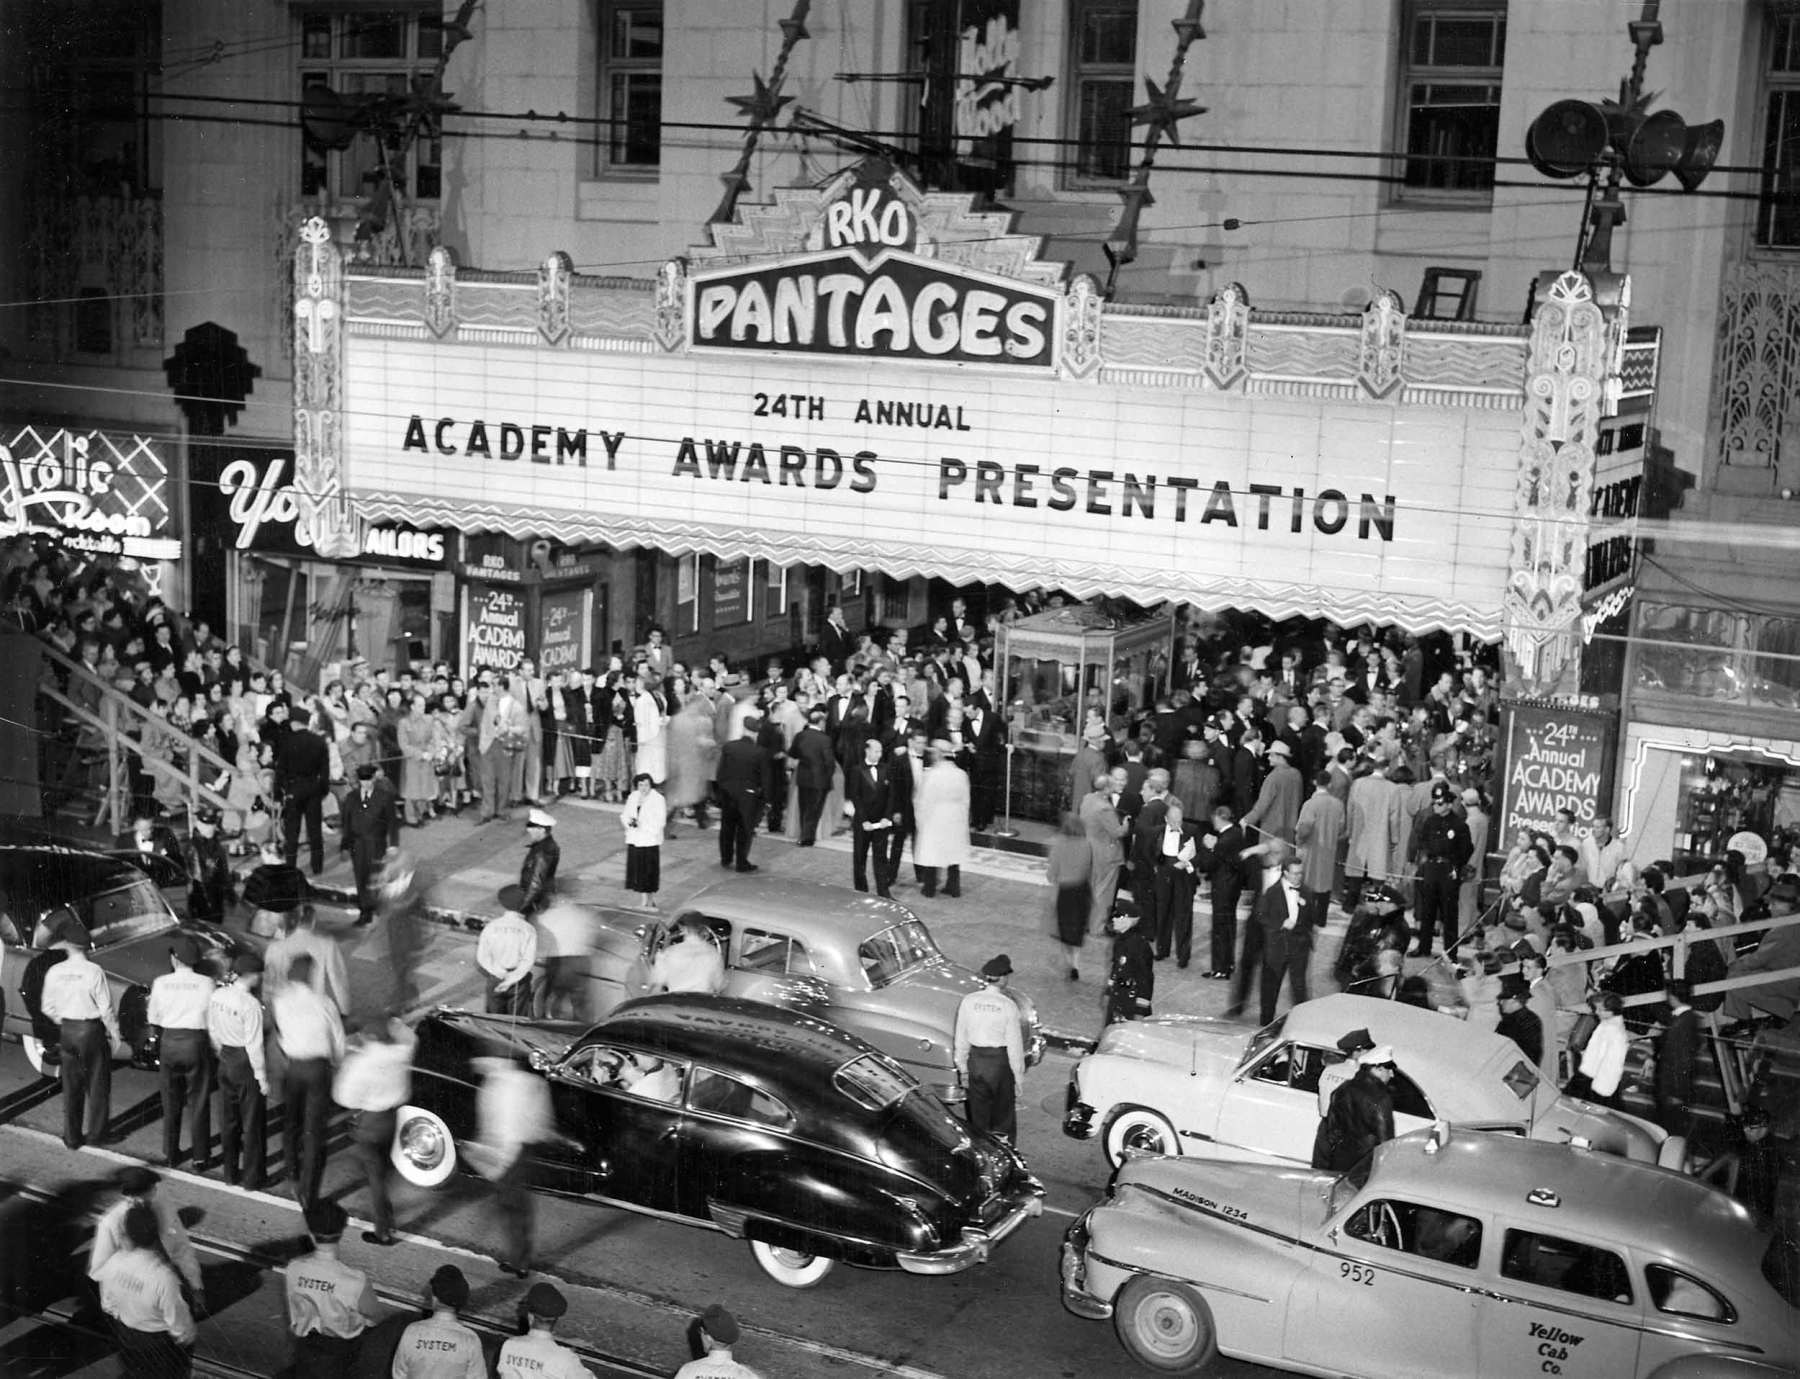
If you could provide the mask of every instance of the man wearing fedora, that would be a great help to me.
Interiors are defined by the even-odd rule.
[[[953,1056],[966,1093],[966,1115],[970,1126],[1011,1142],[1016,1139],[1016,1091],[1024,1076],[1024,1034],[1018,1006],[1004,991],[1013,968],[1008,955],[1002,954],[991,959],[980,969],[985,985],[963,997],[955,1022]]]

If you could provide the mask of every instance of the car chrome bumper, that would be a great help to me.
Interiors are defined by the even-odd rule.
[[[1076,1139],[1092,1139],[1095,1134],[1096,1108],[1080,1101],[1073,1081],[1071,1081],[1062,1126],[1065,1135]]]
[[[1062,1301],[1065,1309],[1073,1314],[1088,1320],[1107,1320],[1113,1315],[1113,1304],[1096,1298],[1086,1291],[1086,1257],[1088,1242],[1088,1217],[1084,1214],[1073,1222],[1065,1234],[1061,1250]]]
[[[900,1252],[896,1257],[897,1265],[906,1272],[924,1275],[944,1275],[961,1272],[987,1261],[992,1249],[1020,1227],[1027,1220],[1041,1215],[1043,1210],[1043,1189],[1034,1182],[1027,1188],[1015,1189],[1016,1196],[1006,1213],[991,1226],[965,1228],[959,1243],[943,1250],[926,1253]]]

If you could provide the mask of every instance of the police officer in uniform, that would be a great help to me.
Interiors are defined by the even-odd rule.
[[[263,1185],[266,1149],[265,1122],[270,1080],[266,1060],[263,1006],[257,991],[265,967],[261,956],[249,950],[235,955],[230,976],[212,993],[207,1010],[207,1030],[214,1053],[221,1106],[221,1162],[226,1183],[255,1190]]]
[[[337,1247],[347,1223],[347,1213],[338,1203],[324,1199],[308,1210],[306,1220],[315,1249],[288,1264],[284,1283],[289,1330],[294,1337],[293,1379],[341,1379],[353,1372],[361,1335],[367,1329],[376,1306],[375,1292],[365,1273],[340,1261]]]
[[[64,911],[52,928],[52,944],[68,955],[44,975],[41,1002],[43,1015],[58,1023],[61,1084],[64,1097],[64,1143],[70,1150],[79,1150],[87,1140],[100,1141],[110,1118],[111,1062],[115,1053],[123,1057],[130,1053],[122,1038],[117,1014],[106,974],[87,957],[88,936],[74,915]]]
[[[591,1379],[591,1373],[568,1348],[554,1339],[553,1332],[556,1321],[568,1310],[564,1296],[549,1283],[537,1283],[527,1292],[523,1307],[528,1319],[527,1335],[506,1340],[501,1348],[496,1369],[498,1379]]]
[[[556,876],[560,860],[560,847],[554,836],[555,818],[544,810],[533,806],[528,812],[527,823],[528,849],[522,864],[519,884],[524,897],[520,910],[527,919],[534,919],[554,900]]]
[[[210,976],[196,970],[202,957],[199,942],[191,933],[177,933],[169,949],[171,971],[154,979],[149,994],[146,1023],[160,1035],[159,1074],[164,1135],[163,1163],[172,1166],[179,1161],[183,1111],[189,1120],[190,1146],[196,1173],[207,1171],[211,1139],[212,1058],[207,1033],[207,1015],[216,984]]]
[[[467,1305],[470,1291],[466,1278],[455,1265],[442,1265],[429,1280],[424,1299],[429,1315],[410,1324],[401,1334],[391,1367],[391,1379],[487,1379],[487,1365],[479,1337],[458,1319],[458,1308]]]
[[[732,1349],[741,1334],[733,1313],[719,1304],[715,1303],[708,1306],[698,1319],[699,1338],[705,1352],[703,1357],[689,1361],[676,1372],[674,1379],[760,1379],[756,1372],[733,1358]]]
[[[147,1375],[162,1379],[185,1379],[192,1373],[192,1347],[198,1331],[174,1270],[158,1250],[158,1221],[148,1205],[133,1204],[122,1219],[126,1246],[111,1255],[95,1274],[102,1309],[110,1319],[119,1343],[122,1373],[128,1376]]]
[[[130,1247],[127,1218],[137,1208],[148,1210],[156,1225],[159,1252],[174,1267],[187,1291],[187,1304],[196,1311],[204,1311],[204,1285],[197,1254],[174,1206],[156,1191],[160,1179],[152,1170],[135,1165],[121,1172],[118,1182],[122,1198],[97,1221],[89,1259],[89,1276],[98,1281],[102,1269],[117,1253]]]
[[[1413,852],[1417,865],[1415,884],[1415,914],[1419,929],[1413,957],[1431,956],[1434,930],[1441,925],[1445,949],[1453,960],[1456,956],[1459,895],[1463,870],[1470,862],[1473,846],[1466,823],[1455,813],[1456,791],[1447,782],[1441,781],[1432,788],[1430,817],[1419,817],[1414,827]]]
[[[1004,953],[988,961],[981,970],[984,987],[965,996],[959,1006],[954,1031],[954,1059],[966,1091],[966,1113],[970,1126],[1011,1142],[1016,1138],[1016,1088],[1024,1076],[1024,1037],[1018,1005],[1004,991],[1013,967]]]
[[[233,881],[228,853],[218,834],[220,815],[216,809],[204,806],[195,811],[191,830],[184,853],[184,860],[189,877],[188,902],[188,918],[213,923],[223,923],[226,907],[233,897]]]

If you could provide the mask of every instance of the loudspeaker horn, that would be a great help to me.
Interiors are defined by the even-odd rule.
[[[1684,153],[1674,169],[1676,178],[1686,191],[1694,191],[1703,182],[1720,155],[1725,129],[1724,120],[1715,120],[1706,124],[1688,128]]]
[[[1595,104],[1575,99],[1566,99],[1551,104],[1533,122],[1527,131],[1526,150],[1530,163],[1544,176],[1560,179],[1576,177],[1588,172],[1608,144],[1609,132],[1605,113]]]
[[[1650,186],[1659,181],[1679,164],[1687,148],[1688,130],[1684,120],[1676,112],[1665,110],[1645,116],[1628,135],[1621,149],[1624,177],[1635,186]]]

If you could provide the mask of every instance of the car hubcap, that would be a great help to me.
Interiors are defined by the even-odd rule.
[[[1166,1153],[1162,1135],[1153,1125],[1141,1124],[1130,1128],[1124,1138],[1126,1148],[1157,1154]]]
[[[1168,1294],[1157,1294],[1147,1299],[1141,1314],[1145,1322],[1144,1337],[1146,1344],[1159,1355],[1177,1356],[1187,1353],[1195,1343],[1198,1333],[1197,1320],[1189,1307],[1180,1299]]]
[[[443,1137],[435,1125],[421,1117],[408,1121],[401,1131],[400,1142],[402,1152],[409,1162],[421,1170],[428,1171],[437,1167],[443,1162],[445,1151]]]
[[[796,1270],[804,1269],[812,1263],[815,1257],[809,1254],[781,1247],[773,1247],[772,1253],[777,1262],[784,1267]]]

